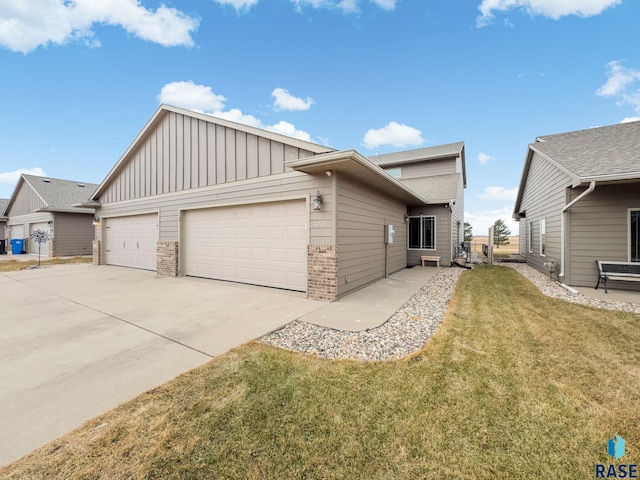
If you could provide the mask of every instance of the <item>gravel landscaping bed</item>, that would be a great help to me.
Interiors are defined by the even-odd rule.
[[[545,295],[574,303],[582,304],[592,307],[613,310],[618,310],[640,314],[640,305],[627,302],[620,302],[596,299],[579,293],[574,294],[561,287],[553,280],[548,276],[525,264],[517,263],[501,263],[500,265],[512,268],[516,270],[524,276],[540,289]]]
[[[306,354],[316,355],[330,359],[352,359],[366,361],[374,361],[398,359],[420,350],[437,330],[443,319],[450,299],[462,269],[453,267],[441,269],[384,324],[376,328],[358,332],[342,331],[297,321],[291,323],[258,340],[263,343]]]

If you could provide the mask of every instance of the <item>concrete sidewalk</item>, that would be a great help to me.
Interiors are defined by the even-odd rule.
[[[411,268],[406,268],[395,273],[347,296],[308,313],[298,319],[302,321],[339,330],[354,331],[362,331],[378,327],[384,323],[433,276],[439,271],[436,267],[423,267],[418,266]]]

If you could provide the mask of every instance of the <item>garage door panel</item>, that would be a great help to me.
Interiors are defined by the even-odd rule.
[[[129,267],[156,271],[157,265],[158,214],[151,214],[122,217],[105,218],[105,264]]]
[[[184,232],[183,243],[186,275],[200,276],[305,291],[306,287],[307,210],[305,201],[288,201],[270,204],[250,205],[191,211],[186,212],[183,224]],[[200,248],[203,242],[209,247],[205,255]]]

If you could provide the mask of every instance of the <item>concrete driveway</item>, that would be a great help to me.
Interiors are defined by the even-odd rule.
[[[84,264],[60,266],[0,274],[0,434],[0,465],[6,464],[71,430],[88,420],[223,353],[236,346],[265,334],[325,305],[321,302],[307,300],[303,294],[215,281],[184,278],[156,278],[153,272]]]

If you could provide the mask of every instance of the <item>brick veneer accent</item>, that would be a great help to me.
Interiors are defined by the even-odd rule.
[[[311,299],[333,301],[337,300],[337,250],[335,245],[308,245],[308,264],[307,297]]]
[[[93,240],[92,245],[92,261],[93,265],[97,265],[95,266],[101,265],[101,242],[98,240]]]
[[[157,242],[157,277],[178,277],[178,242]]]

